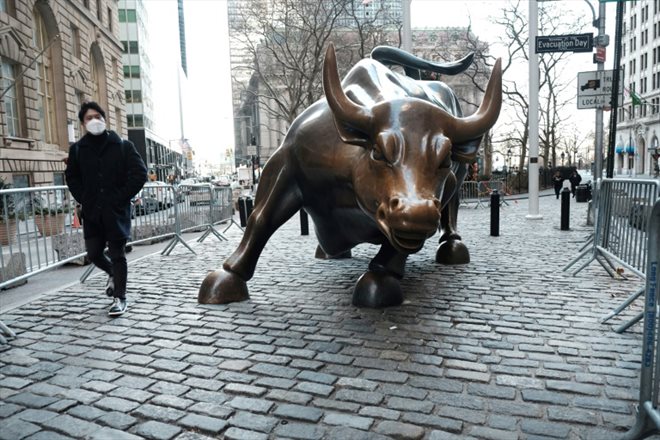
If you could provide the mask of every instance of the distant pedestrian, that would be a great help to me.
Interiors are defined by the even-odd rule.
[[[126,298],[127,273],[126,244],[130,235],[131,221],[131,198],[140,191],[147,179],[147,169],[142,159],[132,143],[127,140],[122,140],[118,134],[106,128],[104,110],[95,102],[82,103],[78,116],[87,133],[70,147],[65,175],[68,186],[72,195],[82,206],[81,215],[87,256],[94,264],[110,276],[106,288],[106,294],[114,299],[108,314],[112,316],[118,316],[124,313],[127,307]],[[104,252],[107,243],[108,257]]]
[[[562,189],[564,179],[561,175],[560,171],[556,171],[552,179],[553,184],[557,200],[558,198],[559,200],[560,193]]]
[[[577,187],[580,183],[582,179],[581,175],[576,171],[578,170],[573,170],[569,179],[571,187],[572,198],[573,197],[575,197],[576,193],[576,189]]]

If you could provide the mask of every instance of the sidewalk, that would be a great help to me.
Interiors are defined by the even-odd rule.
[[[643,283],[633,277],[626,281],[613,280],[595,263],[573,278],[560,269],[577,254],[591,228],[585,227],[586,205],[571,201],[571,231],[559,231],[560,202],[553,197],[540,197],[541,220],[527,220],[528,200],[512,200],[501,211],[500,237],[489,237],[490,209],[463,207],[459,212],[459,231],[471,252],[472,263],[464,266],[440,266],[433,263],[436,235],[422,251],[410,257],[402,286],[407,297],[403,306],[380,310],[359,309],[351,306],[351,288],[377,250],[371,245],[358,246],[349,260],[318,260],[313,257],[317,242],[313,235],[301,237],[297,215],[273,236],[263,252],[250,286],[251,300],[222,306],[199,306],[196,301],[198,287],[207,272],[218,268],[237,246],[242,232],[235,226],[227,231],[228,243],[210,237],[195,248],[196,256],[179,245],[168,257],[156,253],[132,262],[129,267],[129,311],[122,318],[110,319],[106,314],[109,302],[102,292],[106,277],[91,277],[85,285],[75,284],[0,315],[19,336],[0,350],[0,439],[205,439],[327,438],[346,439],[616,439],[632,424],[638,395],[641,330],[639,323],[620,336],[611,329],[642,310],[639,302],[606,326],[598,320]]]

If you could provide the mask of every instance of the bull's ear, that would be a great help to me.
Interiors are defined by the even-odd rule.
[[[480,144],[483,136],[478,138],[461,143],[452,145],[452,155],[451,157],[453,161],[463,163],[473,163],[476,159]]]

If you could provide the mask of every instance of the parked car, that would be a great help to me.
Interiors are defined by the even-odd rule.
[[[174,203],[175,197],[173,188],[164,182],[160,181],[155,181],[146,183],[138,195],[142,198],[153,199],[157,201],[159,209],[170,208]]]
[[[227,177],[226,175],[222,175],[217,178],[219,179],[215,179],[212,183],[217,186],[230,186],[231,182],[231,180],[228,175]]]
[[[209,204],[213,193],[213,185],[209,183],[200,183],[188,187],[190,191],[187,196],[189,201],[190,205],[205,204]]]
[[[159,209],[159,204],[157,200],[148,195],[143,194],[141,190],[136,196],[131,199],[131,219],[138,215],[142,215],[156,213]]]

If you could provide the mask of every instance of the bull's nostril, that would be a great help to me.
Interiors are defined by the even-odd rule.
[[[399,206],[400,202],[399,198],[392,198],[390,201],[390,209],[395,210]]]
[[[380,208],[377,211],[376,216],[377,214],[377,219],[381,221],[385,220],[386,217],[384,209]]]

